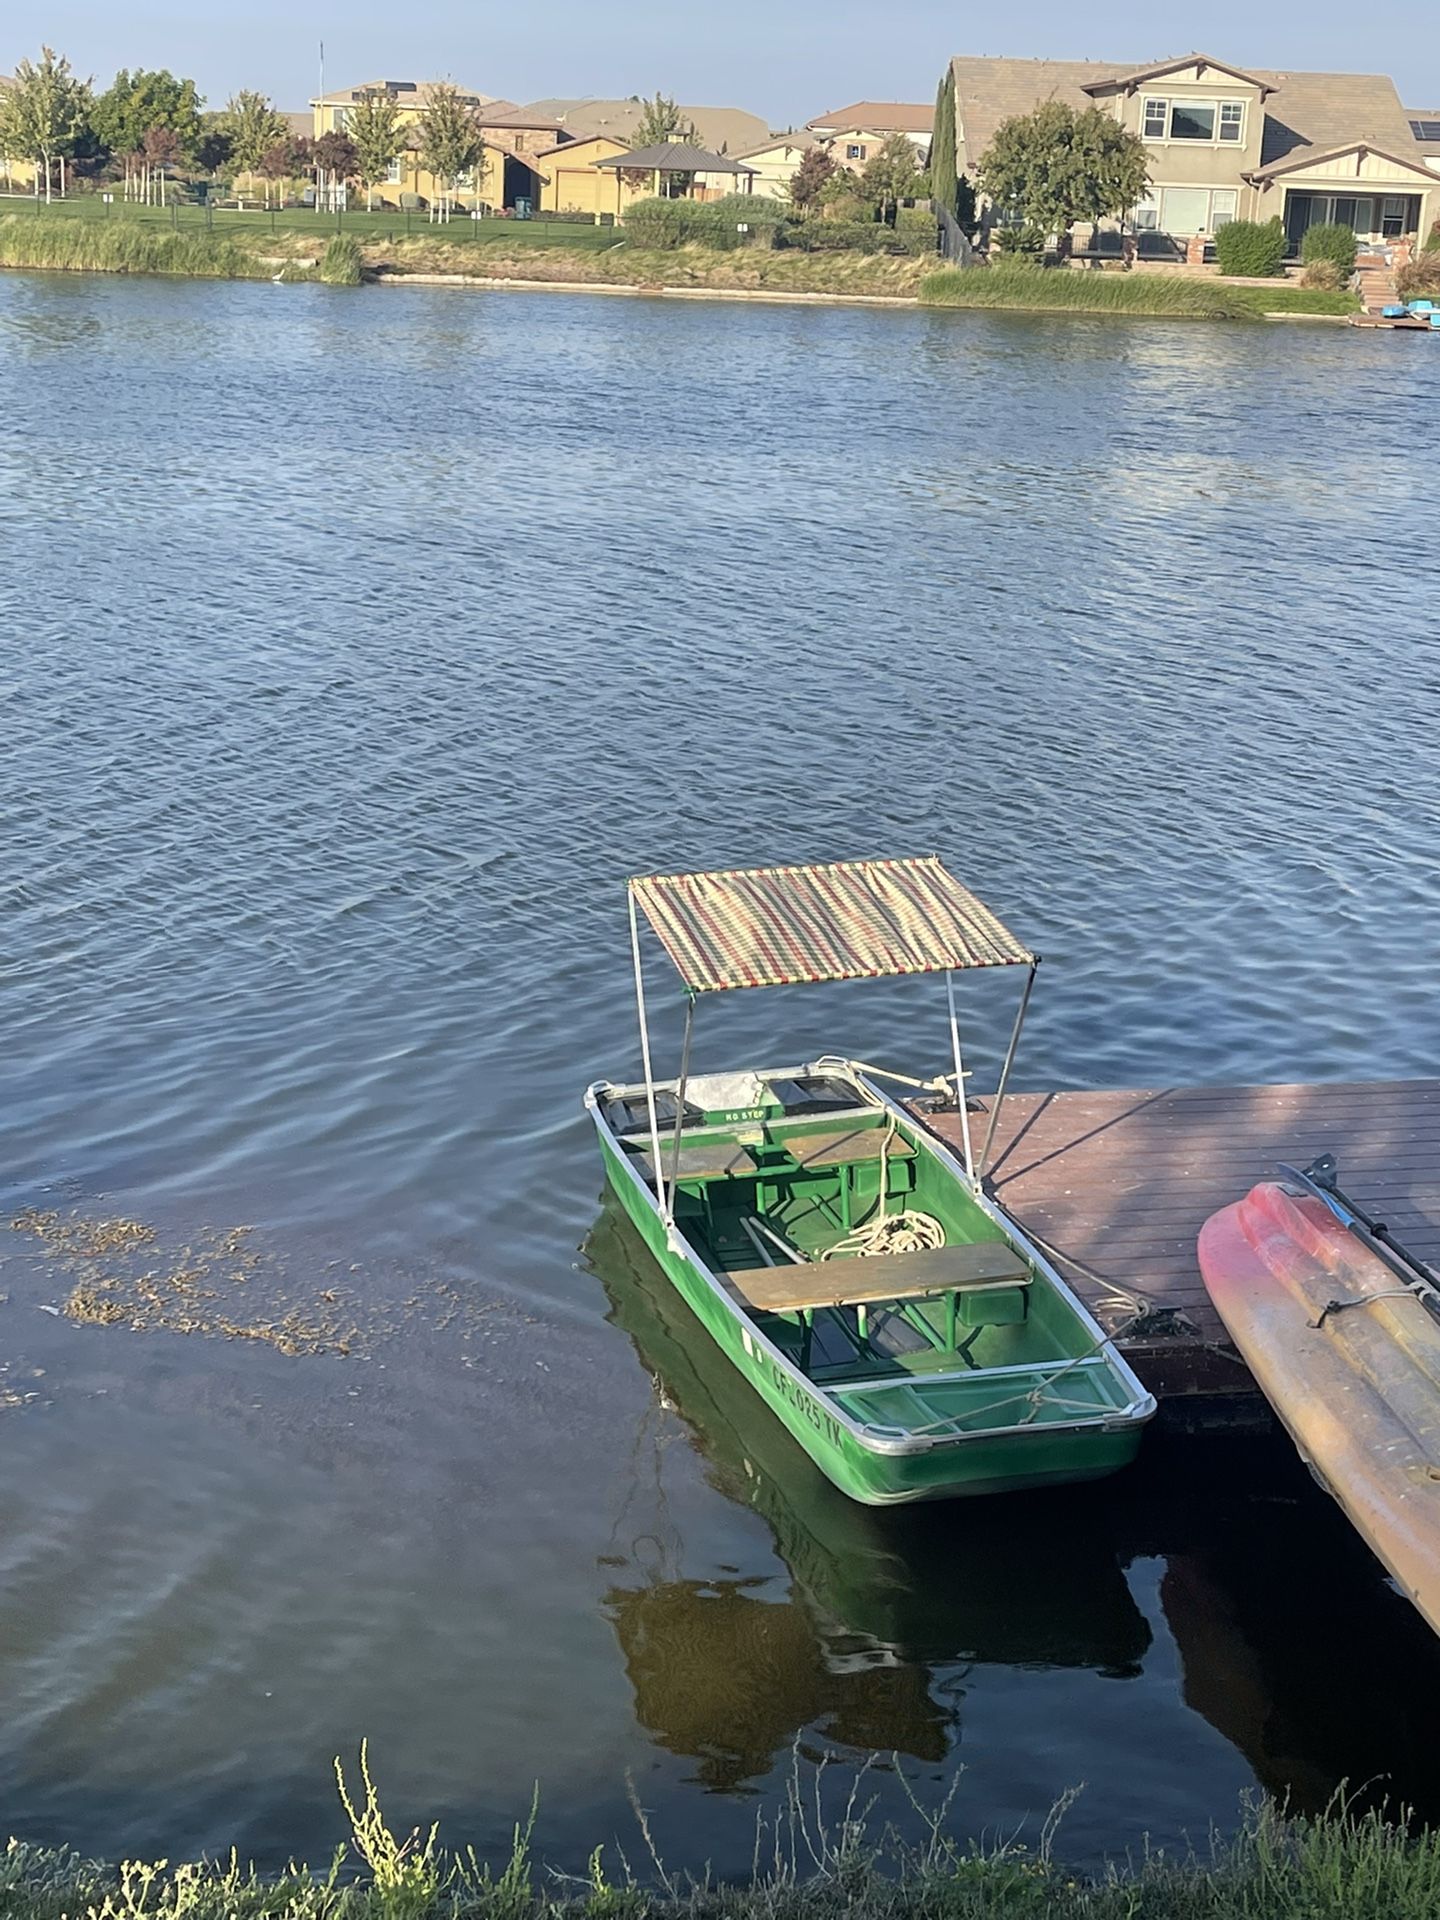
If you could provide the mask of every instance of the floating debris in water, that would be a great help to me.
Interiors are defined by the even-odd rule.
[[[9,1223],[14,1230],[33,1235],[52,1253],[75,1255],[82,1258],[98,1258],[111,1253],[133,1251],[156,1241],[156,1229],[131,1219],[92,1220],[75,1213],[66,1217],[57,1212],[29,1208],[13,1217]]]

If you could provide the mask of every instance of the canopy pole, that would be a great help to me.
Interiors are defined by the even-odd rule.
[[[982,1181],[988,1164],[1002,1106],[1036,977],[1039,960],[1032,958],[993,1102],[991,1115],[982,1150],[979,1170]]]
[[[685,1098],[688,1080],[694,1019],[695,997],[694,992],[687,992],[686,1013],[680,1072],[677,1088],[675,1121],[672,1144],[669,1186],[669,1211],[673,1221],[674,1215]]]
[[[627,890],[634,975],[653,1164],[655,1175],[657,1199],[662,1219],[668,1224],[670,1219],[666,1203],[658,1120],[644,989],[635,896],[632,888]]]
[[[956,1007],[953,969],[947,969],[946,974],[949,1020],[965,1171],[971,1181],[975,1178],[961,1045]]]

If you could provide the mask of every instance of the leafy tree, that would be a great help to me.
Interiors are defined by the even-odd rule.
[[[864,195],[873,204],[876,219],[894,226],[899,201],[914,196],[922,190],[924,182],[915,145],[904,133],[892,133],[866,164],[860,177],[860,185]]]
[[[314,141],[309,156],[316,173],[317,195],[328,195],[329,203],[337,209],[341,203],[340,190],[344,183],[357,176],[359,157],[355,142],[346,131],[332,130]]]
[[[981,186],[997,209],[1025,226],[1059,236],[1065,245],[1075,221],[1096,221],[1125,213],[1142,198],[1148,181],[1146,152],[1141,138],[1095,106],[1079,111],[1063,101],[1049,100],[1027,115],[1016,116],[1000,124],[978,170]]]
[[[260,170],[262,158],[281,140],[288,136],[287,123],[266,96],[254,91],[242,90],[230,99],[222,117],[222,127],[230,141],[232,161],[240,174],[252,174]]]
[[[432,84],[428,103],[421,120],[421,162],[437,181],[437,197],[430,210],[430,218],[449,221],[452,197],[459,176],[480,168],[485,152],[478,109],[468,104],[456,86],[448,81]]]
[[[11,86],[0,97],[0,148],[35,162],[37,195],[43,175],[45,201],[52,200],[52,170],[58,161],[63,195],[65,161],[87,132],[91,97],[90,84],[75,77],[68,59],[43,46],[39,63],[24,59],[18,63]]]
[[[404,149],[405,135],[397,102],[385,89],[372,89],[361,96],[348,112],[346,129],[357,155],[354,173],[366,190],[368,204],[373,207],[374,190]]]
[[[832,154],[826,147],[817,144],[806,150],[799,166],[789,181],[788,190],[790,202],[799,210],[808,214],[817,207],[826,188],[837,172],[837,165]]]
[[[279,188],[284,181],[294,179],[307,171],[311,161],[311,142],[286,132],[267,147],[254,171],[258,171],[266,181],[266,205],[270,203],[270,191],[272,184],[276,187],[276,200],[284,200]]]
[[[181,144],[179,135],[169,127],[157,125],[146,131],[141,146],[145,172],[146,196],[148,201],[153,187],[158,187],[159,203],[165,205],[165,182],[168,172],[178,164],[181,158]]]
[[[698,129],[676,102],[657,91],[654,97],[643,102],[643,111],[632,138],[633,147],[638,150],[649,147],[672,144],[697,146],[701,144]],[[685,197],[693,184],[693,174],[672,174],[661,177],[660,192],[669,197]],[[632,187],[642,188],[650,184],[653,177],[652,169],[622,169],[623,179]]]
[[[201,114],[203,103],[193,80],[177,78],[167,70],[129,72],[121,69],[108,89],[95,100],[91,120],[98,140],[114,154],[130,154],[141,148],[145,137],[153,128],[164,128],[176,134],[181,158],[188,161],[196,159],[203,132]]]
[[[957,138],[954,84],[948,67],[938,88],[929,157],[932,200],[958,221],[960,196],[957,157]]]
[[[233,161],[234,140],[222,114],[205,114],[196,151],[196,163],[206,174],[216,174],[227,168]]]

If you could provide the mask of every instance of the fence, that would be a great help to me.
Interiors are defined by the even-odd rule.
[[[939,251],[942,257],[955,266],[971,266],[974,262],[974,249],[971,242],[949,210],[940,203],[932,200],[930,204],[939,224]]]

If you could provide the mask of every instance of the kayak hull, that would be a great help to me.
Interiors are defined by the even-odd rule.
[[[1207,1291],[1233,1341],[1302,1455],[1402,1590],[1436,1631],[1440,1633],[1440,1326],[1396,1273],[1352,1235],[1319,1196],[1294,1197],[1276,1183],[1261,1183],[1244,1199],[1209,1218],[1198,1237],[1199,1262]]]

